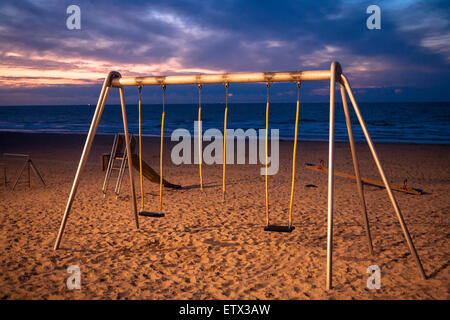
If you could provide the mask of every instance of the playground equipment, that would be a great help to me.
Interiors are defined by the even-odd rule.
[[[162,186],[167,188],[174,189],[182,189],[181,185],[171,183],[164,179],[161,179],[161,177],[154,169],[143,160],[142,161],[142,175],[152,183],[161,184],[161,180],[162,180]],[[132,155],[132,160],[133,166],[135,170],[140,171],[140,162],[139,157],[136,153]]]
[[[127,166],[127,153],[125,141],[125,135],[119,133],[114,135],[114,140],[106,172],[103,186],[102,191],[106,198],[107,189],[110,178],[113,170],[118,170],[118,173],[115,187],[115,191],[116,197],[119,195],[124,173]],[[135,146],[136,142],[134,137],[131,133],[128,138],[133,153]],[[117,168],[115,165],[117,160],[121,163]]]
[[[296,109],[295,130],[294,139],[293,156],[292,171],[291,186],[291,190],[289,208],[289,218],[287,226],[273,225],[270,224],[269,215],[268,183],[268,143],[269,121],[269,83],[267,83],[267,92],[266,115],[266,128],[265,151],[265,161],[266,165],[265,170],[265,188],[266,210],[266,225],[264,229],[265,231],[286,232],[292,232],[295,228],[292,224],[292,219],[293,199],[295,183],[295,167],[296,155],[298,132],[299,105],[300,93],[300,82],[297,82],[297,100]]]
[[[199,94],[199,98],[198,119],[198,150],[199,168],[200,186],[200,190],[203,191],[203,187],[202,166],[202,136],[201,131],[202,133],[201,114],[201,93],[202,85],[200,82],[198,85]]]
[[[362,215],[366,230],[370,253],[373,253],[372,244],[364,197],[349,114],[347,99],[347,93],[349,97],[381,177],[411,253],[422,277],[426,279],[425,273],[410,235],[385,174],[371,138],[354,97],[349,83],[341,68],[340,63],[332,62],[329,70],[278,72],[254,73],[237,73],[206,75],[184,75],[141,77],[128,77],[122,78],[119,72],[110,72],[105,79],[78,167],[64,213],[54,247],[55,250],[59,248],[64,230],[77,189],[82,171],[86,163],[108,94],[111,88],[119,88],[127,153],[131,155],[131,148],[128,138],[128,127],[124,94],[124,86],[133,86],[197,84],[201,89],[201,85],[215,83],[227,84],[232,83],[265,83],[268,89],[270,84],[278,82],[294,82],[298,84],[304,81],[329,81],[330,87],[329,136],[328,174],[327,241],[326,289],[331,289],[332,285],[333,216],[334,182],[334,137],[335,115],[335,95],[336,83],[339,83],[347,126],[358,191],[361,199]],[[128,156],[128,164],[130,180],[131,205],[137,229],[139,227],[138,212],[136,202],[135,190],[132,172],[132,159]],[[268,199],[266,191],[266,215],[268,210]],[[268,116],[266,112],[266,127],[268,127]],[[266,111],[268,111],[269,104],[267,99]],[[199,117],[201,103],[199,98]],[[267,176],[266,178],[266,189],[267,191]]]
[[[160,164],[160,213],[155,212],[145,211],[144,199],[143,176],[143,171],[142,148],[142,140],[141,125],[142,119],[141,113],[142,91],[142,86],[138,86],[139,94],[139,101],[138,105],[139,113],[139,167],[140,181],[141,203],[141,207],[138,215],[150,217],[164,217],[164,213],[162,213],[162,167],[163,145],[163,131],[164,115],[165,93],[165,86],[163,86],[163,107],[162,118],[161,131]]]
[[[391,184],[391,189],[397,191],[403,192],[409,194],[416,195],[420,195],[425,194],[423,190],[416,188],[411,188],[407,187],[407,179],[405,179],[403,186]],[[322,163],[315,165],[310,163],[306,163],[304,167],[310,170],[327,174],[328,173],[328,169],[324,167]],[[378,181],[362,177],[361,176],[361,181],[363,184],[375,186],[382,188],[384,188],[383,182]],[[339,171],[335,171],[334,174],[340,177],[346,178],[353,181],[357,181],[356,177],[352,175]]]
[[[117,170],[119,171],[116,182],[115,193],[117,197],[120,193],[121,186],[126,167],[128,167],[127,162],[127,153],[125,143],[124,134],[116,134],[114,138],[111,154],[105,154],[101,157],[107,156],[109,158],[102,190],[105,197],[107,192],[107,187],[113,170]],[[160,184],[160,188],[165,187],[173,189],[181,189],[180,185],[170,183],[159,175],[140,157],[134,153],[132,153],[132,165],[140,174],[151,182]],[[136,141],[134,135],[130,134],[129,137],[132,152],[134,152]],[[116,161],[120,161],[120,166],[115,166]]]
[[[224,121],[224,133],[223,152],[223,176],[222,183],[223,181],[222,192],[222,201],[225,202],[226,186],[226,145],[227,127],[227,123],[228,103],[228,98],[229,94],[228,91],[229,87],[229,83],[225,83],[226,92],[225,93],[225,100]]]
[[[24,160],[24,164],[21,169],[12,188],[12,190],[14,190],[25,170],[26,168],[27,170],[27,181],[28,187],[31,187],[31,169],[34,172],[44,186],[46,186],[45,182],[35,165],[31,159],[30,155],[24,154],[9,153],[5,153],[2,155],[6,158],[17,159],[17,160],[22,159]],[[5,187],[7,182],[6,177],[6,167],[4,168],[5,182]]]

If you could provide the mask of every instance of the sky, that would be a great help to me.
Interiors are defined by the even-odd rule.
[[[354,89],[357,100],[365,102],[398,101],[450,101],[450,24],[450,1],[389,0],[385,1],[324,0],[248,1],[209,0],[159,1],[98,1],[26,0],[17,1],[1,0],[0,5],[0,105],[68,105],[95,104],[105,75],[113,69],[126,76],[204,73],[281,71],[329,69],[332,60],[340,62]],[[231,102],[262,102],[265,97],[265,86],[261,84],[231,85]],[[194,86],[175,86],[167,89],[167,103],[195,103],[197,90]],[[304,83],[302,90],[302,101],[319,102],[328,100],[328,83]],[[276,102],[294,101],[296,94],[296,84],[273,84],[270,97]],[[206,102],[224,102],[224,88],[220,85],[209,85],[202,90],[202,98]],[[81,12],[81,30],[69,30],[66,25],[68,5],[79,5]],[[381,30],[369,30],[365,23],[370,16],[365,9],[373,3],[381,8]],[[144,88],[145,103],[161,103],[160,87]],[[137,88],[126,88],[127,102],[136,103]],[[113,90],[108,103],[119,103],[117,90]]]

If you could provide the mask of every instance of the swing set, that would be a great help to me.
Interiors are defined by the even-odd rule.
[[[162,84],[163,94],[162,114],[161,119],[161,131],[160,154],[160,170],[159,193],[159,197],[160,201],[159,212],[153,212],[145,210],[144,199],[143,174],[142,146],[142,115],[141,111],[142,95],[142,85],[138,85],[139,95],[138,109],[139,119],[139,125],[138,123],[139,131],[139,173],[140,183],[141,205],[139,215],[149,217],[164,217],[164,213],[162,212],[163,188],[163,136],[165,113],[165,92],[166,86]]]
[[[295,167],[297,146],[301,81],[329,81],[330,87],[329,140],[328,173],[327,239],[326,290],[331,289],[332,283],[333,218],[334,178],[334,136],[335,114],[335,93],[336,83],[339,84],[355,174],[356,187],[360,197],[362,218],[366,233],[368,243],[369,253],[373,254],[372,240],[367,215],[363,189],[356,152],[347,99],[349,97],[386,190],[402,230],[411,254],[415,261],[422,278],[426,279],[425,272],[397,203],[355,99],[349,83],[338,62],[332,62],[329,70],[252,73],[239,73],[165,76],[137,77],[122,77],[120,73],[112,71],[107,76],[104,81],[86,141],[54,246],[54,251],[59,248],[66,224],[78,187],[81,173],[86,163],[92,144],[108,95],[111,88],[119,89],[127,154],[131,154],[125,100],[123,86],[136,86],[139,91],[139,151],[141,206],[137,209],[135,188],[132,170],[132,157],[127,157],[129,172],[132,212],[134,216],[136,227],[139,228],[139,216],[152,217],[163,217],[163,136],[165,113],[165,94],[167,85],[182,85],[193,84],[198,86],[199,103],[198,110],[198,146],[200,189],[203,193],[201,126],[201,113],[202,109],[201,96],[202,84],[225,84],[225,94],[223,157],[222,202],[226,199],[226,149],[228,101],[228,91],[230,83],[265,83],[267,92],[266,109],[265,154],[265,208],[266,218],[264,230],[276,232],[290,232],[294,231],[293,220],[293,204],[295,184]],[[291,189],[289,203],[288,225],[275,225],[270,222],[268,175],[268,140],[269,118],[269,89],[271,84],[279,82],[294,82],[297,86],[297,96],[292,167]],[[142,167],[142,148],[141,119],[142,86],[161,85],[162,91],[161,137],[160,144],[160,169],[159,212],[146,211],[144,207],[144,195]]]

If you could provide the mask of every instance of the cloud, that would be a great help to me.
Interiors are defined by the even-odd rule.
[[[331,60],[339,60],[355,87],[380,88],[427,87],[431,93],[450,80],[450,39],[448,1],[380,1],[382,24],[382,30],[368,30],[365,25],[367,4],[356,1],[233,1],[169,1],[159,2],[137,1],[78,1],[81,11],[81,30],[67,30],[65,25],[66,9],[73,2],[52,0],[44,1],[18,1],[3,0],[0,4],[0,84],[3,88],[34,87],[51,96],[52,92],[46,89],[46,83],[56,86],[98,84],[109,70],[118,70],[125,76],[133,76],[187,73],[202,73],[312,69],[328,69]],[[10,104],[18,98],[3,91],[0,104]],[[245,95],[234,94],[246,100]],[[442,100],[447,98],[441,93]]]

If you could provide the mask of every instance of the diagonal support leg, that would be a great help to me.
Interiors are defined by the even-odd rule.
[[[60,226],[56,240],[54,246],[54,250],[57,250],[59,248],[62,237],[65,227],[72,205],[74,198],[76,194],[80,178],[81,173],[86,163],[95,135],[104,107],[110,88],[110,82],[113,77],[120,77],[120,74],[116,72],[110,72],[104,81],[97,105],[94,114],[89,131],[76,173],[71,190]]]
[[[346,123],[351,151],[356,180],[357,190],[359,194],[361,202],[362,214],[363,221],[365,228],[368,242],[369,250],[370,255],[373,255],[373,249],[372,240],[368,218],[362,182],[361,182],[359,166],[357,157],[356,152],[352,127],[351,122],[346,94],[344,86],[340,83],[340,89],[343,106],[344,111],[345,115]]]
[[[369,134],[366,126],[354,97],[349,83],[347,79],[344,75],[341,75],[341,82],[345,87],[361,126],[370,149],[373,157],[378,169],[395,212],[400,224],[403,233],[408,245],[411,254],[414,258],[420,273],[423,279],[426,279],[426,275],[408,230],[405,222],[393,194],[390,186],[380,162],[373,143]]]
[[[34,164],[30,158],[30,164],[31,168],[40,180],[44,186],[46,186],[45,182],[41,175]]]
[[[129,174],[130,180],[130,189],[132,197],[132,205],[133,211],[135,218],[136,227],[139,228],[139,224],[138,217],[136,199],[135,188],[133,176],[133,169],[131,149],[131,139],[129,139],[127,120],[126,109],[125,104],[124,93],[123,88],[119,88],[122,111],[123,122],[126,145],[126,157],[128,161]]]
[[[12,190],[14,190],[19,181],[22,176],[25,169],[28,165],[28,161],[26,161],[21,169],[21,170],[12,188]]]

